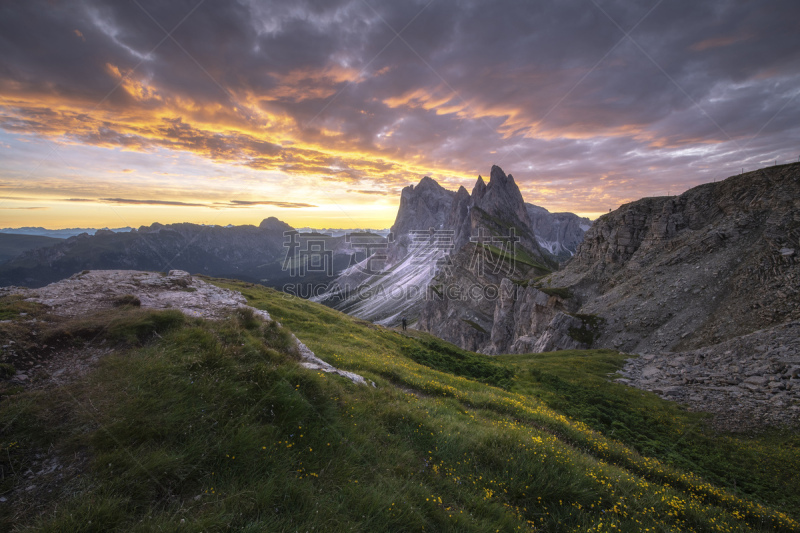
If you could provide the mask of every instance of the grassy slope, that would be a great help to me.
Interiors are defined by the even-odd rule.
[[[403,336],[306,301],[243,283],[217,282],[242,291],[255,306],[269,310],[324,360],[372,379],[378,388],[356,386],[339,377],[302,369],[293,360],[284,334],[241,316],[219,324],[135,311],[98,317],[90,335],[127,340],[130,347],[124,355],[108,356],[85,381],[44,393],[9,394],[0,404],[4,472],[24,472],[40,453],[87,457],[87,472],[56,484],[40,518],[32,512],[17,522],[9,509],[0,525],[56,531],[154,530],[217,531],[229,528],[246,531],[502,531],[526,530],[699,531],[797,530],[798,522],[666,464],[683,457],[680,447],[669,452],[634,442],[642,429],[659,422],[646,438],[657,443],[683,438],[696,420],[652,396],[603,381],[602,375],[619,365],[620,356],[607,352],[569,353],[562,361],[549,356],[511,356],[493,359],[466,353],[426,335]],[[646,457],[590,428],[607,431],[622,414],[632,445],[665,458],[665,462]],[[578,389],[563,389],[580,383],[600,395],[569,399]],[[3,478],[0,492],[27,482],[13,475]],[[612,403],[611,412],[593,410],[599,398]],[[757,495],[780,506],[783,501],[766,491]],[[796,471],[798,460],[787,453],[785,467]],[[772,461],[774,449],[765,441],[763,456]],[[722,452],[723,444],[708,438],[712,451]],[[714,463],[700,466],[713,475]],[[586,423],[565,417],[557,408]]]

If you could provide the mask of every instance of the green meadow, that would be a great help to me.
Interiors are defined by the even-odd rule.
[[[710,531],[800,531],[800,457],[796,432],[776,429],[759,435],[718,434],[709,428],[706,419],[648,393],[611,382],[626,356],[613,351],[597,350],[491,357],[467,352],[427,334],[387,329],[258,285],[215,279],[213,283],[243,292],[252,306],[268,311],[285,328],[263,323],[242,311],[219,323],[187,318],[176,311],[148,311],[131,305],[42,333],[77,348],[99,344],[117,348],[82,379],[63,386],[39,390],[4,389],[0,398],[0,495],[11,495],[0,507],[0,529],[11,531],[272,531],[301,532]],[[292,332],[320,357],[341,369],[359,373],[375,385],[366,386],[300,366],[287,330]],[[25,476],[39,468],[44,457],[57,457],[67,476]],[[0,305],[10,321],[3,331],[19,333],[16,309],[25,302],[7,300]],[[48,490],[25,488],[46,481]]]

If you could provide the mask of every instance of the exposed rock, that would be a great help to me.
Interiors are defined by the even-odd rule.
[[[29,300],[46,305],[52,315],[64,317],[79,317],[113,307],[120,297],[133,295],[140,302],[142,307],[156,309],[176,309],[189,316],[215,320],[227,318],[238,309],[246,308],[263,321],[273,320],[267,312],[247,305],[245,297],[239,292],[218,287],[192,276],[185,271],[173,270],[167,275],[150,272],[122,270],[88,271],[38,289],[11,287],[0,288],[0,295],[21,294]],[[301,357],[303,366],[341,375],[357,383],[366,384],[364,378],[353,373],[342,371],[324,362],[295,337],[296,346]],[[17,373],[14,377],[19,381],[24,381],[29,376]],[[57,375],[59,368],[50,367],[48,373]]]
[[[445,189],[434,180],[429,177],[424,177],[416,186],[410,185],[404,188],[401,193],[400,204],[395,222],[391,229],[396,241],[392,253],[395,260],[399,259],[407,254],[411,245],[410,232],[415,231],[439,230],[443,229],[455,197],[456,193]]]
[[[538,341],[532,348],[531,352],[536,353],[561,350],[574,349],[582,349],[590,346],[581,342],[574,338],[572,334],[573,330],[582,328],[583,323],[580,319],[562,312],[558,312],[555,316],[548,324],[546,329],[539,337]],[[521,349],[517,347],[515,353],[522,353]]]
[[[720,429],[735,431],[753,430],[765,426],[796,425],[800,423],[800,382],[798,374],[800,359],[800,320],[762,330],[721,343],[686,352],[650,354],[628,360],[620,373],[623,377],[619,382],[654,392],[665,398],[686,404],[691,410],[713,413],[713,424]]]
[[[482,199],[486,191],[486,185],[481,175],[479,175],[473,188],[471,195],[472,199],[474,203],[479,203]]]
[[[575,256],[565,267],[548,278],[552,286],[569,287],[582,313],[600,315],[607,322],[596,345],[639,353],[692,349],[717,343],[760,329],[800,318],[800,262],[796,256],[784,252],[800,247],[800,163],[767,168],[696,187],[676,197],[647,198],[628,204],[598,219],[587,233]]]
[[[525,203],[512,175],[506,175],[501,168],[495,165],[491,169],[489,182],[480,198],[474,199],[474,205],[490,215],[507,219],[517,227],[529,227],[528,215]]]
[[[469,350],[490,354],[529,352],[531,347],[538,343],[541,336],[546,334],[548,346],[579,347],[584,345],[569,337],[568,320],[562,319],[551,327],[551,321],[568,309],[564,300],[557,296],[551,296],[534,287],[513,282],[529,275],[536,269],[525,264],[501,260],[489,254],[483,256],[476,244],[470,243],[454,255],[449,271],[433,280],[417,327]]]
[[[470,211],[474,203],[474,192],[472,197],[464,187],[460,187],[453,201],[446,223],[446,227],[453,230],[453,250],[455,251],[459,249],[469,242],[471,227]],[[483,183],[479,177],[479,183]],[[475,188],[478,188],[477,183]]]
[[[574,255],[579,244],[583,241],[585,232],[591,227],[592,222],[587,218],[571,213],[550,213],[547,209],[531,204],[525,203],[532,229],[540,246],[551,254],[562,260],[566,260]]]
[[[403,188],[396,221],[392,228],[395,242],[389,249],[387,262],[379,273],[367,268],[363,262],[345,270],[326,292],[312,299],[352,315],[386,326],[398,325],[404,315],[411,323],[434,324],[434,317],[421,318],[427,303],[428,288],[437,274],[448,275],[452,267],[462,267],[454,257],[468,246],[470,255],[475,256],[475,240],[497,249],[507,250],[512,257],[512,249],[523,251],[529,265],[517,272],[518,277],[531,270],[531,260],[546,269],[556,267],[558,263],[541,250],[530,226],[527,209],[514,179],[495,166],[488,185],[479,177],[470,195],[463,186],[455,193],[446,190],[428,177],[422,179],[418,185]],[[491,320],[485,320],[484,313],[494,313],[483,309],[479,301],[476,321],[471,318],[473,311],[464,308],[452,322],[446,318],[449,335],[461,336],[465,346],[485,343],[471,338],[475,336],[482,337],[483,324],[489,322],[487,331],[491,330]],[[446,285],[466,285],[456,278],[447,280]],[[458,305],[453,301],[453,312]]]

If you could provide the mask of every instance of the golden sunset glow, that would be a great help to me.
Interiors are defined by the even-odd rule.
[[[771,161],[796,159],[796,71],[786,67],[797,54],[775,17],[752,17],[748,27],[741,27],[739,8],[730,8],[715,25],[682,25],[664,8],[594,9],[584,21],[570,16],[567,9],[512,3],[503,9],[480,6],[366,4],[350,1],[290,9],[288,4],[141,3],[96,5],[26,2],[4,7],[0,84],[0,227],[137,226],[154,222],[255,223],[271,215],[299,227],[388,227],[393,222],[401,189],[429,175],[448,188],[468,187],[495,163],[514,175],[526,200],[554,211],[570,211],[594,217],[638,197],[673,193]],[[769,41],[769,46],[744,49],[749,43]],[[699,6],[693,20],[709,15]]]

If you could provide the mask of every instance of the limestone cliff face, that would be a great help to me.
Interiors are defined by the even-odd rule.
[[[529,281],[557,268],[557,263],[541,250],[540,240],[531,227],[529,211],[513,178],[494,165],[488,185],[479,177],[470,196],[464,188],[458,192],[449,219],[455,230],[455,248],[459,252],[452,256],[450,268],[443,271],[432,282],[422,309],[417,327],[467,349],[488,354],[515,353],[584,347],[589,344],[577,340],[575,333],[583,327],[583,321],[568,314],[569,303],[554,293],[548,294]],[[504,247],[497,238],[514,234],[516,243]]]
[[[592,223],[588,218],[580,217],[576,214],[564,212],[560,213],[551,213],[547,209],[531,204],[525,204],[532,229],[540,246],[551,254],[563,261],[573,256],[579,244],[583,241],[585,233]]]
[[[320,296],[316,300],[353,315],[384,325],[398,325],[404,316],[413,323],[419,319],[419,327],[426,329],[434,328],[445,338],[458,338],[461,346],[484,345],[479,324],[487,324],[491,330],[491,316],[494,312],[494,301],[490,302],[490,310],[477,302],[453,303],[451,309],[423,310],[428,304],[428,288],[437,273],[447,278],[453,266],[463,276],[470,276],[469,268],[478,256],[498,264],[517,261],[526,273],[538,266],[540,275],[558,264],[541,250],[531,229],[524,200],[512,176],[495,165],[491,170],[488,186],[479,175],[471,194],[462,186],[457,192],[447,191],[430,178],[424,177],[418,185],[403,189],[395,223],[392,228],[394,243],[390,245],[385,271],[373,274],[354,267],[344,271],[334,285],[334,289]],[[468,283],[455,277],[445,283],[482,286],[488,282],[480,276]],[[498,266],[498,270],[506,270],[508,275],[517,270],[512,266]],[[429,238],[415,232],[426,232],[434,229]],[[448,262],[444,257],[449,251],[454,255]],[[491,256],[499,254],[506,258],[501,260]],[[448,315],[455,313],[447,319],[441,319],[440,315]],[[439,330],[438,322],[448,325]],[[473,313],[478,317],[474,321],[470,317]],[[339,290],[346,285],[349,291]],[[346,291],[351,296],[343,297]],[[477,329],[468,324],[478,325]]]
[[[582,321],[568,314],[570,302],[556,294],[549,294],[520,280],[526,280],[541,274],[540,267],[488,253],[476,243],[469,243],[453,256],[451,266],[435,278],[430,285],[417,327],[466,349],[488,354],[517,353],[588,347],[584,344],[570,335],[582,326]]]
[[[460,213],[463,217],[453,226],[455,230],[455,250],[459,249],[469,242],[471,238],[488,238],[514,235],[520,246],[529,251],[535,256],[544,260],[544,256],[531,226],[525,203],[512,175],[506,175],[500,167],[492,166],[489,184],[485,184],[481,176],[478,177],[471,196],[467,199],[462,193]]]
[[[495,304],[491,338],[489,343],[482,347],[483,352],[489,354],[518,353],[530,353],[587,347],[583,343],[570,336],[570,331],[581,327],[583,322],[567,313],[567,301],[556,295],[549,295],[533,286],[521,287],[505,277],[500,284],[499,296]]]
[[[491,170],[489,183],[486,187],[485,191],[480,197],[474,200],[475,206],[492,216],[501,216],[522,227],[529,227],[529,221],[524,201],[518,187],[515,182],[512,175],[506,175],[500,167],[494,165]]]
[[[407,253],[411,243],[409,233],[413,231],[439,230],[443,229],[454,200],[456,193],[445,189],[434,180],[429,177],[424,177],[416,186],[410,185],[404,188],[401,193],[400,204],[395,222],[391,229],[391,231],[397,241],[392,253],[393,260],[399,259]]]
[[[696,187],[676,197],[647,198],[626,205],[598,219],[587,233],[575,256],[566,267],[548,278],[550,285],[570,288],[581,313],[598,315],[605,319],[598,345],[636,352],[692,349],[720,342],[757,330],[800,318],[800,163],[767,168]]]

